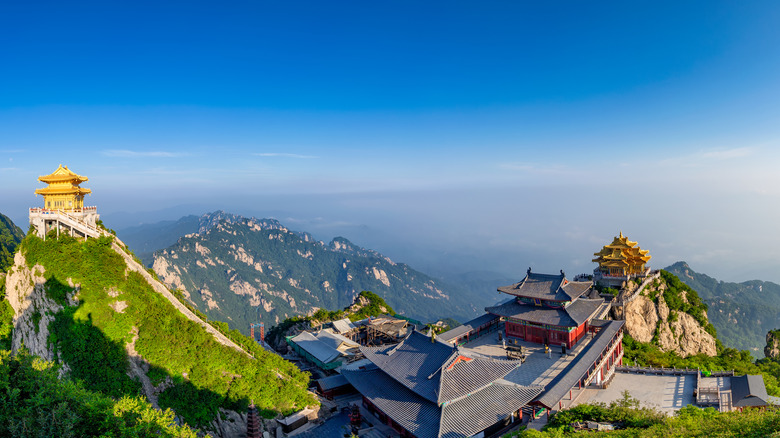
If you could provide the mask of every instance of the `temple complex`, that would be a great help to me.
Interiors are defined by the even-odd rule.
[[[607,286],[620,286],[623,282],[633,278],[644,277],[648,274],[650,270],[646,265],[651,258],[648,250],[643,250],[637,246],[637,242],[630,241],[620,232],[619,236],[615,237],[612,243],[604,246],[599,252],[594,254],[595,258],[591,261],[598,263],[598,267],[594,271],[594,281]]]
[[[29,214],[30,222],[36,229],[38,235],[44,239],[49,231],[55,230],[58,234],[62,231],[77,237],[98,237],[103,233],[95,226],[99,218],[96,207],[84,207],[84,196],[91,193],[91,189],[80,187],[81,182],[89,181],[87,177],[79,175],[72,171],[66,166],[60,165],[53,173],[39,177],[38,180],[48,184],[45,188],[36,189],[35,194],[44,196],[44,208],[31,208]]]
[[[560,275],[539,274],[533,273],[529,267],[526,277],[521,281],[509,286],[499,287],[498,291],[514,297],[501,304],[484,309],[490,314],[498,316],[505,320],[505,333],[506,337],[547,345],[560,345],[570,349],[584,336],[588,329],[589,322],[594,318],[602,317],[608,312],[609,304],[596,294],[592,294],[595,298],[588,298],[593,285],[591,281],[569,281],[561,270]]]
[[[364,407],[403,437],[434,438],[456,438],[470,436],[491,436],[521,420],[523,408],[543,391],[540,386],[516,384],[505,379],[506,375],[519,368],[522,362],[487,357],[435,339],[413,330],[399,344],[376,347],[361,347],[361,351],[369,361],[367,365],[347,367],[341,373],[351,385],[361,393]]]

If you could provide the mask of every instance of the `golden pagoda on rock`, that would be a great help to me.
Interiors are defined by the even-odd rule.
[[[36,207],[30,208],[29,213],[30,224],[35,228],[38,236],[45,239],[47,234],[52,231],[56,231],[58,237],[62,231],[74,237],[98,237],[103,235],[103,231],[97,228],[99,217],[96,206],[84,207],[84,196],[91,193],[90,189],[79,187],[82,182],[88,181],[87,177],[79,175],[69,170],[67,166],[60,165],[51,175],[39,176],[38,180],[49,185],[44,188],[36,189],[35,194],[44,196],[44,208]]]
[[[597,257],[591,261],[599,264],[596,273],[603,277],[617,277],[644,276],[647,272],[646,264],[651,258],[648,250],[643,250],[637,246],[637,242],[630,241],[624,236],[621,231],[619,236],[614,238],[612,243],[603,247],[601,251],[593,255]]]
[[[82,182],[88,181],[87,177],[79,175],[69,170],[67,166],[60,165],[51,175],[40,176],[38,180],[48,184],[47,187],[35,190],[35,194],[44,196],[44,209],[49,210],[60,210],[74,212],[81,212],[84,206],[84,195],[92,193],[90,189],[79,187]]]

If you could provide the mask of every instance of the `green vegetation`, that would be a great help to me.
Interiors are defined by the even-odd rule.
[[[629,438],[656,438],[693,437],[697,438],[724,437],[763,438],[780,436],[780,412],[775,408],[765,410],[749,409],[742,412],[719,412],[713,408],[701,409],[693,405],[688,405],[679,410],[674,417],[666,417],[646,408],[637,408],[634,398],[624,397],[624,399],[606,406],[602,404],[577,406],[572,409],[562,411],[552,418],[549,425],[541,432],[533,430],[525,430],[505,435],[505,437],[540,438],[580,437]],[[620,430],[599,432],[589,431],[574,432],[569,425],[574,421],[587,421],[610,422],[626,428]]]
[[[13,265],[13,258],[17,247],[24,237],[24,232],[7,217],[1,214],[0,215],[0,273],[5,272],[9,267]]]
[[[246,410],[250,399],[254,399],[264,415],[271,416],[277,412],[288,413],[317,402],[307,393],[308,376],[278,356],[266,352],[247,340],[242,345],[254,355],[255,359],[219,343],[199,325],[175,311],[164,297],[156,293],[140,274],[126,271],[124,260],[111,247],[113,237],[107,237],[80,242],[67,236],[42,240],[30,234],[20,245],[30,267],[38,263],[44,267],[47,289],[59,301],[65,300],[72,291],[68,284],[79,284],[78,306],[67,307],[56,315],[50,326],[50,341],[71,369],[71,375],[80,380],[87,389],[102,392],[113,397],[138,395],[138,383],[127,378],[127,343],[151,365],[150,377],[159,382],[169,378],[173,385],[159,395],[159,402],[162,408],[171,408],[189,424],[204,428],[216,417],[219,407],[241,412]],[[120,312],[110,306],[122,301],[127,306]]]
[[[714,326],[710,324],[707,318],[707,312],[708,306],[702,301],[697,292],[683,282],[675,275],[665,270],[661,270],[661,277],[667,286],[663,293],[664,300],[669,309],[686,313],[692,316],[700,326],[701,326],[712,336],[716,337],[716,331]],[[657,298],[653,301],[657,302]]]
[[[395,312],[385,301],[385,300],[375,293],[368,291],[362,291],[359,295],[359,297],[363,297],[369,300],[368,304],[364,306],[355,313],[350,315],[349,317],[351,321],[357,321],[365,318],[378,316],[382,314],[395,314]]]
[[[14,311],[10,304],[5,298],[6,295],[5,286],[6,279],[4,274],[0,274],[0,350],[7,350],[11,348],[11,339],[13,327],[13,323]]]
[[[709,308],[708,316],[710,321],[717,330],[719,340],[727,347],[750,351],[755,358],[763,357],[762,350],[767,332],[778,327],[776,322],[780,320],[780,285],[756,280],[737,283],[724,282],[694,271],[684,262],[678,262],[665,269],[678,276],[680,280],[697,291],[699,295]]]
[[[658,411],[644,407],[640,408],[639,401],[631,397],[628,391],[624,391],[621,399],[607,405],[602,403],[579,405],[571,409],[564,410],[553,416],[548,424],[548,429],[560,429],[566,431],[571,431],[570,424],[574,422],[592,421],[613,423],[622,428],[646,428],[663,421],[664,415]]]
[[[22,351],[12,356],[8,350],[0,350],[0,437],[35,437],[54,436],[66,438],[87,437],[161,437],[196,438],[196,433],[186,426],[177,426],[174,421],[174,414],[171,410],[159,411],[140,398],[125,396],[117,400],[87,389],[79,382],[68,379],[59,380],[57,366],[50,362],[45,362]]]

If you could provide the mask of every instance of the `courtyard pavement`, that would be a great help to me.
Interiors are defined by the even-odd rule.
[[[668,376],[647,375],[624,373],[616,373],[613,380],[607,389],[587,389],[575,399],[574,404],[595,403],[600,402],[608,404],[623,397],[623,391],[628,391],[633,398],[639,400],[641,406],[653,408],[670,415],[684,406],[695,403],[694,393],[696,385],[696,375]]]
[[[561,355],[561,346],[552,346],[549,354],[545,356],[544,345],[518,340],[507,340],[507,345],[522,346],[526,354],[526,360],[521,366],[508,374],[504,379],[523,386],[533,385],[544,386],[557,376],[592,339],[592,335],[588,334],[583,337],[567,355]],[[506,359],[506,353],[501,342],[498,342],[498,333],[492,333],[476,339],[464,345],[468,349],[484,356]]]

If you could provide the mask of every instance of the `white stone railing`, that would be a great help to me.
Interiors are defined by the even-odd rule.
[[[660,271],[656,271],[647,277],[630,297],[620,300],[616,300],[615,305],[620,306],[624,306],[638,298],[643,290],[653,281],[660,277]]]

